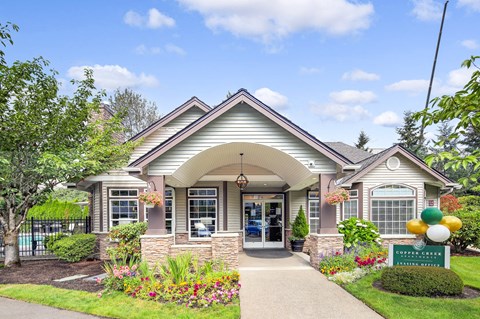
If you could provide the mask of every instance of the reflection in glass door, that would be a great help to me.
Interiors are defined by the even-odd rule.
[[[284,248],[284,242],[283,237],[284,232],[283,213],[283,194],[261,194],[257,195],[245,194],[243,200],[244,242],[244,248]]]

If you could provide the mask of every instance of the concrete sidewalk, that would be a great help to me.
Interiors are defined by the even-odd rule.
[[[72,311],[63,310],[46,306],[0,297],[0,318],[5,319],[79,319],[90,319],[101,318]]]
[[[326,318],[330,319],[341,318],[372,319],[383,318],[364,304],[337,285],[329,281],[319,272],[313,269],[302,256],[309,257],[303,254],[295,253],[286,258],[285,251],[279,251],[280,258],[261,258],[261,252],[251,254],[252,256],[242,253],[239,258],[240,281],[242,285],[240,292],[241,318],[246,319],[260,318],[265,319],[273,318],[278,319],[300,318],[304,319],[313,318]]]

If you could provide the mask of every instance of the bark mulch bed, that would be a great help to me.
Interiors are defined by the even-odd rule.
[[[92,261],[85,261],[74,263],[69,263],[56,260],[37,260],[35,261],[22,261],[21,267],[4,268],[0,268],[0,284],[44,284],[66,289],[81,290],[91,292],[97,292],[102,290],[103,286],[93,281],[87,281],[83,278],[62,282],[55,282],[54,280],[76,275],[82,275],[95,276],[104,273],[102,267],[105,262],[96,260]]]

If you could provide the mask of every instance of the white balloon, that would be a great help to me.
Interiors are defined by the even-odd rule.
[[[438,224],[429,227],[426,233],[427,237],[431,240],[435,242],[443,242],[447,240],[450,236],[450,231],[447,227],[443,225]]]

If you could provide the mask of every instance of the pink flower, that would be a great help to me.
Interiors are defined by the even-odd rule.
[[[156,296],[156,292],[149,292],[149,296],[151,297],[155,297]]]
[[[101,292],[97,294],[97,297],[100,298],[102,297],[102,292]]]

